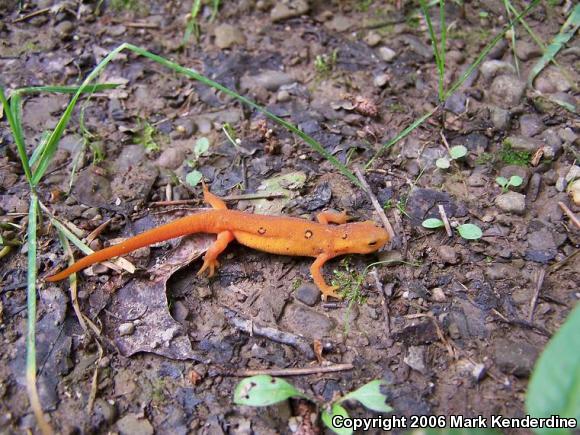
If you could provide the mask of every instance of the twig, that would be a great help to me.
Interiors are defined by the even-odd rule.
[[[238,313],[226,307],[224,307],[226,317],[232,325],[235,328],[251,335],[263,336],[276,342],[289,345],[294,347],[305,355],[308,359],[315,360],[315,355],[309,343],[302,337],[286,332],[278,330],[274,328],[258,325],[251,321],[252,320],[242,318]]]
[[[445,227],[447,233],[449,237],[452,237],[453,235],[445,210],[443,205],[439,204],[438,207],[439,213],[441,217]]]
[[[551,337],[552,333],[546,329],[538,325],[532,324],[524,320],[518,319],[509,319],[505,317],[505,316],[495,309],[492,309],[492,312],[502,321],[508,324],[517,326],[534,331],[538,333],[547,337]]]
[[[123,24],[127,27],[132,28],[134,28],[158,29],[160,27],[159,24],[154,23],[142,22],[126,22]]]
[[[559,206],[562,210],[570,219],[576,226],[579,230],[580,228],[580,221],[574,214],[563,202],[559,201],[558,204]]]
[[[547,269],[543,268],[538,271],[537,275],[536,286],[535,290],[530,306],[530,310],[528,318],[528,322],[533,325],[534,314],[538,299],[545,277]]]
[[[338,364],[326,366],[282,369],[269,369],[243,370],[230,374],[233,376],[240,377],[244,377],[264,374],[274,376],[297,376],[324,373],[328,373],[351,370],[355,367],[353,364],[348,363],[344,364]]]
[[[355,174],[361,183],[365,191],[370,199],[382,222],[385,228],[388,233],[391,240],[395,240],[395,233],[383,209],[380,205],[375,195],[373,194],[371,189],[363,175],[361,170],[359,167],[355,167],[354,170]]]
[[[443,133],[444,132],[440,132],[440,135],[443,143],[449,154],[450,154],[450,147],[446,138]]]
[[[384,298],[384,303],[383,307],[385,318],[384,323],[387,337],[390,337],[391,333],[390,320],[390,304],[391,298],[393,294],[393,289],[395,285],[393,282],[390,282],[384,285],[382,289],[382,293]]]
[[[86,236],[85,241],[87,245],[88,245],[100,235],[109,224],[112,220],[112,218],[110,218],[101,224],[90,233]]]
[[[12,21],[12,23],[16,23],[27,20],[36,16],[41,15],[47,13],[51,11],[51,10],[50,6],[49,8],[45,8],[35,11],[24,16],[18,18]]]
[[[580,249],[578,249],[567,257],[565,258],[559,262],[554,264],[549,267],[549,272],[551,273],[557,271],[577,255],[580,253]]]

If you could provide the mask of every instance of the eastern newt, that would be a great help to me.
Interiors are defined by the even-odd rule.
[[[316,258],[310,269],[314,282],[326,297],[340,298],[336,287],[327,285],[322,274],[322,267],[330,259],[340,255],[352,253],[365,254],[377,251],[389,241],[388,233],[371,221],[355,223],[346,223],[347,217],[346,213],[321,212],[317,216],[317,222],[291,217],[260,215],[228,209],[224,201],[211,193],[204,184],[204,199],[214,210],[207,211],[184,217],[134,236],[120,243],[95,252],[83,258],[64,270],[47,278],[49,282],[58,281],[93,264],[101,262],[159,242],[194,233],[217,233],[217,239],[206,252],[203,264],[197,275],[202,275],[206,270],[209,277],[213,276],[216,268],[219,264],[217,258],[234,239],[242,244],[255,249],[275,254],[299,256],[308,256]]]

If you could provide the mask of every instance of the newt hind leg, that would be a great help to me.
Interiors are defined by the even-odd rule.
[[[197,274],[199,276],[203,274],[207,269],[208,273],[208,277],[212,277],[214,274],[216,269],[219,265],[217,258],[226,248],[229,243],[234,240],[234,236],[233,232],[229,231],[224,231],[219,233],[215,242],[209,248],[204,256],[204,262]]]

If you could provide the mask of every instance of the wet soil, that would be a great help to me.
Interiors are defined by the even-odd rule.
[[[135,276],[98,265],[79,275],[78,302],[85,319],[82,325],[71,305],[68,285],[38,282],[37,360],[41,403],[59,433],[290,433],[289,418],[297,412],[295,402],[259,409],[233,405],[232,393],[242,371],[320,366],[313,349],[321,349],[322,363],[352,363],[352,370],[291,377],[296,387],[326,402],[375,378],[389,382],[387,402],[401,415],[522,416],[527,383],[535,360],[580,297],[578,276],[580,231],[561,210],[560,201],[578,216],[579,206],[566,191],[578,177],[578,117],[554,100],[578,108],[578,39],[573,39],[558,56],[559,68],[549,65],[530,86],[525,79],[542,53],[520,26],[512,48],[510,39],[501,40],[482,64],[435,115],[372,162],[364,176],[397,232],[397,239],[385,253],[332,260],[324,270],[329,282],[336,271],[358,276],[371,261],[384,260],[362,281],[362,303],[323,302],[309,275],[310,259],[270,255],[232,244],[222,256],[218,274],[210,279],[195,276],[211,237],[199,236],[159,244],[126,257],[138,268]],[[425,25],[411,2],[224,2],[213,22],[210,7],[202,7],[200,37],[183,42],[190,2],[44,2],[5,2],[0,5],[0,81],[8,90],[26,86],[79,84],[103,57],[122,42],[130,42],[195,70],[253,100],[302,129],[348,167],[364,166],[390,138],[437,105],[437,73]],[[190,187],[185,177],[197,168],[215,193],[224,196],[282,193],[286,196],[228,201],[230,208],[311,218],[323,209],[346,210],[354,220],[379,219],[367,195],[301,140],[255,111],[214,90],[125,51],[104,72],[98,81],[122,86],[81,99],[39,190],[41,202],[81,238],[98,229],[94,249],[202,208],[200,186]],[[7,434],[37,429],[26,396],[24,373],[26,322],[26,243],[1,260],[0,323],[3,351],[0,357],[0,431]],[[461,6],[447,1],[449,32],[445,84],[454,83],[507,21],[502,1],[484,1]],[[24,241],[28,190],[5,117],[0,120],[0,199],[2,220],[19,226],[2,228],[3,239]],[[44,93],[24,98],[23,120],[30,153],[61,116],[70,96]],[[527,24],[547,43],[566,19],[568,2],[541,3],[527,18]],[[55,230],[46,218],[39,229],[39,275],[44,276],[67,264]],[[440,217],[440,205],[453,226],[472,222],[484,231],[476,242],[421,227],[424,218]],[[469,153],[445,171],[434,165],[454,145],[464,145]],[[523,184],[504,193],[494,178],[521,175]],[[194,152],[200,138],[208,138],[210,148],[200,156]],[[228,122],[239,141],[233,146],[221,128]],[[373,413],[353,403],[350,414],[370,417]]]

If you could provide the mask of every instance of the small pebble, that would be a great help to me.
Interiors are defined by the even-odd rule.
[[[374,47],[378,45],[381,41],[381,36],[376,32],[371,31],[365,36],[364,40],[370,47]]]
[[[305,283],[300,286],[296,291],[295,296],[296,299],[309,306],[313,306],[317,303],[320,298],[321,291],[314,285],[309,283]]]
[[[376,76],[375,77],[373,81],[374,86],[381,88],[385,86],[388,82],[390,78],[388,74],[383,73]]]
[[[284,90],[280,90],[278,93],[276,98],[278,102],[286,102],[290,100],[291,98],[290,94],[288,91]]]
[[[383,47],[378,48],[378,53],[380,58],[385,61],[388,62],[392,61],[395,57],[397,53],[393,50],[387,47]]]
[[[508,213],[518,214],[522,214],[525,210],[525,195],[515,192],[510,191],[504,194],[498,196],[495,201],[496,205],[502,210]]]
[[[127,322],[129,323],[124,323],[119,326],[118,330],[120,335],[123,336],[131,335],[133,334],[135,330],[135,325],[131,322]]]
[[[446,298],[445,294],[442,289],[443,288],[437,287],[436,287],[431,290],[432,295],[431,299],[436,302],[445,302]]]
[[[457,262],[457,254],[456,249],[452,247],[447,245],[442,245],[437,248],[438,255],[440,259],[441,259],[443,263],[452,264],[456,264]]]

